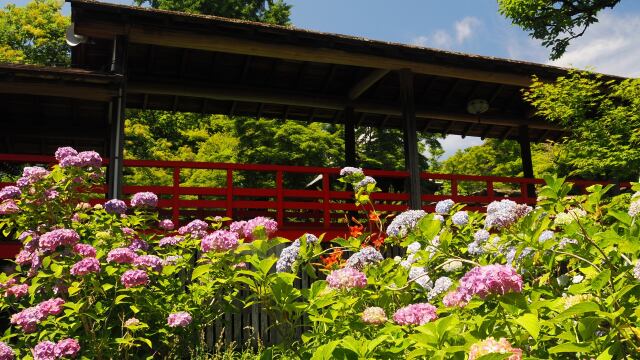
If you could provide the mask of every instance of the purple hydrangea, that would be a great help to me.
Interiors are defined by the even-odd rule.
[[[406,249],[407,254],[414,254],[421,250],[421,245],[419,242],[415,241],[407,246],[407,251]]]
[[[409,210],[402,213],[395,217],[387,229],[387,235],[392,236],[402,237],[406,236],[408,232],[414,228],[420,219],[427,215],[425,211],[421,210]]]
[[[176,245],[182,241],[183,241],[183,238],[178,236],[169,236],[171,237],[166,237],[162,238],[159,242],[159,246],[162,247],[172,246]]]
[[[158,198],[157,195],[151,192],[138,192],[132,196],[131,201],[131,206],[137,208],[148,207],[152,208],[157,206],[158,202]]]
[[[507,248],[507,251],[505,255],[507,263],[509,264],[513,264],[516,259],[517,250],[518,249],[514,246]],[[530,247],[525,247],[520,253],[520,254],[517,258],[518,262],[523,260],[530,255],[532,255],[534,251],[534,249]]]
[[[487,214],[485,220],[485,228],[495,228],[500,229],[511,225],[521,218],[528,214],[532,210],[531,207],[523,204],[518,204],[513,201],[505,199],[500,201],[494,201],[487,206]]]
[[[452,200],[450,199],[446,199],[440,201],[436,203],[435,209],[436,213],[441,214],[448,214],[456,203]]]
[[[71,147],[61,147],[56,150],[55,155],[56,160],[59,162],[66,158],[70,156],[77,156],[78,152],[74,149]]]
[[[638,260],[635,265],[633,269],[633,275],[636,280],[640,280],[640,260]]]
[[[365,274],[353,268],[349,267],[345,267],[345,268],[333,271],[327,276],[326,280],[330,288],[342,290],[356,288],[362,288],[366,287],[367,283],[367,279]]]
[[[167,321],[168,326],[171,327],[185,327],[189,325],[192,321],[192,319],[191,315],[187,312],[181,311],[183,312],[172,313],[168,316]]]
[[[15,356],[15,354],[12,348],[5,343],[4,342],[0,342],[0,360],[13,360]]]
[[[21,189],[15,186],[6,186],[0,190],[0,202],[1,202],[5,200],[14,199],[18,198],[21,194]]]
[[[298,257],[299,252],[300,248],[300,244],[299,240],[295,240],[291,245],[286,247],[282,250],[278,259],[276,263],[276,272],[293,272],[293,266]]]
[[[458,287],[454,292],[447,294],[443,300],[446,306],[457,306],[464,307],[475,294],[483,299],[492,294],[501,295],[511,292],[521,292],[523,284],[522,278],[513,267],[506,265],[487,265],[485,266],[475,267],[465,274],[461,279]]]
[[[121,281],[125,288],[129,288],[148,284],[149,280],[148,274],[143,270],[128,270],[123,273],[121,277]]]
[[[15,258],[16,263],[22,266],[29,264],[31,264],[32,261],[34,256],[38,256],[33,252],[25,250],[21,250],[16,256],[16,260]]]
[[[244,234],[244,228],[247,222],[245,221],[234,221],[236,222],[232,222],[229,226],[229,230],[235,232],[240,236],[243,236]]]
[[[80,166],[85,167],[94,167],[96,168],[101,167],[102,163],[102,159],[101,157],[97,152],[93,151],[85,151],[78,153],[78,155],[77,155],[80,160]]]
[[[85,244],[79,243],[74,245],[74,252],[83,257],[95,257],[96,255],[96,249],[92,246],[88,244]]]
[[[354,186],[354,190],[357,191],[361,188],[365,187],[370,184],[376,185],[377,182],[376,181],[373,177],[369,176],[365,176],[363,179],[353,185]]]
[[[50,172],[44,168],[35,166],[37,167],[24,167],[22,177],[17,180],[16,185],[21,188],[31,185],[37,182],[47,176]]]
[[[16,298],[17,299],[21,298],[27,295],[28,294],[29,286],[28,284],[21,284],[19,285],[14,285],[8,288],[5,292],[5,296],[12,296]]]
[[[45,318],[51,315],[58,315],[63,310],[63,306],[66,302],[61,298],[51,298],[53,299],[46,300],[37,305],[37,306]]]
[[[231,231],[223,230],[218,230],[204,237],[201,242],[201,250],[204,252],[214,251],[218,252],[222,252],[234,249],[238,246],[239,242],[237,233]]]
[[[77,356],[80,350],[80,345],[78,341],[74,339],[69,338],[59,341],[55,346],[54,353],[57,358],[65,357],[69,357],[73,358]]]
[[[260,216],[247,221],[243,228],[243,233],[244,237],[248,239],[252,239],[255,231],[259,228],[263,228],[267,236],[273,235],[278,229],[278,225],[276,221],[272,219],[267,217],[262,217]]]
[[[126,212],[127,208],[126,204],[124,201],[117,199],[113,199],[108,201],[104,204],[104,208],[107,213],[112,214],[123,214]]]
[[[10,319],[10,323],[20,327],[24,333],[32,333],[36,331],[37,325],[40,321],[46,318],[41,311],[38,306],[34,306],[25,309],[17,313],[12,315]]]
[[[399,309],[393,314],[393,321],[399,325],[423,325],[438,318],[436,307],[428,303],[415,303],[417,304],[412,304]]]
[[[484,254],[484,250],[481,243],[476,242],[474,241],[468,244],[467,252],[471,255],[476,256]]]
[[[14,200],[10,199],[2,202],[0,202],[0,215],[9,215],[17,213],[21,210],[20,209]]]
[[[207,235],[207,231],[209,227],[209,224],[201,220],[197,219],[192,221],[186,225],[179,228],[177,232],[181,235],[185,235],[189,234],[193,237],[199,239]]]
[[[66,157],[59,162],[60,166],[60,167],[64,168],[73,167],[81,167],[82,165],[82,160],[76,155],[72,155]]]
[[[474,233],[474,242],[481,244],[485,242],[489,239],[490,235],[490,234],[487,230],[483,229],[480,229]]]
[[[362,176],[364,175],[362,170],[361,168],[351,167],[345,167],[340,170],[340,176],[351,176],[353,175]]]
[[[46,340],[39,343],[32,349],[32,353],[34,360],[54,360],[58,358],[55,354],[55,350],[56,344],[50,341]]]
[[[354,268],[358,270],[362,270],[367,265],[379,263],[381,261],[385,259],[380,252],[373,247],[368,246],[361,249],[350,257],[349,258],[346,263],[346,266]]]
[[[133,251],[137,251],[141,250],[145,251],[149,249],[149,244],[145,241],[139,238],[135,238],[131,240],[131,244],[127,247]]]
[[[458,226],[463,226],[468,224],[469,218],[467,211],[457,211],[452,217],[452,223]]]
[[[125,263],[132,263],[138,256],[134,251],[128,248],[115,248],[110,251],[107,255],[107,262],[113,262],[122,264]]]
[[[57,247],[65,245],[69,245],[73,246],[79,242],[80,238],[77,232],[71,229],[58,229],[51,231],[44,234],[39,238],[39,247],[46,251],[55,251]]]
[[[161,271],[163,267],[163,260],[157,256],[153,255],[142,255],[137,257],[134,261],[134,265],[141,267],[148,267],[156,271]]]
[[[70,271],[71,275],[80,276],[86,275],[92,273],[100,273],[100,263],[96,258],[92,257],[86,257],[81,260],[73,265]]]
[[[169,231],[173,230],[175,226],[172,220],[168,219],[164,219],[159,222],[159,227],[164,230]]]

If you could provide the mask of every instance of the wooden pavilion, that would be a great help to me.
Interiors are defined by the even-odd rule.
[[[0,161],[35,160],[23,154],[49,154],[60,145],[97,149],[108,155],[108,190],[110,198],[123,196],[122,165],[161,166],[174,169],[174,185],[165,191],[173,196],[174,220],[183,194],[193,194],[194,190],[180,191],[178,162],[157,163],[123,160],[124,109],[151,109],[235,116],[276,118],[342,124],[345,129],[345,165],[356,166],[355,126],[404,129],[406,171],[393,173],[378,171],[376,175],[407,177],[410,191],[398,198],[412,208],[421,208],[437,198],[421,193],[420,180],[437,178],[452,181],[452,197],[457,197],[456,181],[471,180],[487,182],[487,195],[483,198],[474,198],[478,203],[494,200],[493,182],[520,182],[524,201],[536,201],[528,197],[526,188],[534,183],[529,143],[562,137],[563,129],[534,116],[530,107],[522,100],[521,91],[530,85],[532,75],[551,80],[566,74],[567,69],[525,62],[479,56],[239,20],[104,3],[88,0],[70,0],[75,34],[86,38],[86,42],[72,48],[72,68],[56,68],[10,65],[0,65],[0,102],[6,110],[0,121],[3,131],[0,141]],[[418,166],[418,131],[517,140],[521,144],[524,179],[453,176],[423,173]],[[206,165],[199,163],[189,167],[227,170],[230,175],[227,189],[209,190],[208,195],[225,194],[226,200],[211,205],[226,206],[228,215],[235,195],[243,195],[239,189],[231,189],[233,169],[253,169],[277,172],[278,189],[263,194],[275,197],[279,220],[285,216],[284,208],[304,206],[299,202],[282,205],[287,196],[311,196],[310,192],[289,192],[282,188],[282,171],[333,174],[336,169],[282,167],[239,164],[234,168],[224,164]],[[323,207],[325,221],[329,218],[331,197],[339,196],[324,182],[321,204],[303,205],[309,208]],[[485,100],[489,107],[484,113],[469,113],[466,104],[475,99]],[[401,210],[403,206],[389,205],[389,211]],[[348,205],[340,204],[335,209],[347,209]],[[397,199],[389,194],[384,199]]]

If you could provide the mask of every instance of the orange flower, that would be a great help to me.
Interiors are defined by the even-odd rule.
[[[334,251],[328,255],[324,257],[320,257],[321,261],[324,265],[324,268],[328,270],[334,268],[334,264],[339,264],[342,258],[342,253],[343,253],[342,249],[337,248],[337,249],[332,250]]]
[[[369,213],[369,220],[372,221],[376,222],[379,221],[379,216],[377,212],[373,211],[372,211],[370,212]]]
[[[384,240],[385,240],[384,234],[381,233],[377,234],[373,233],[375,234],[372,234],[371,244],[377,249],[378,249],[384,244]]]
[[[363,226],[359,224],[358,225],[350,226],[349,225],[350,235],[352,237],[357,237],[363,234]]]

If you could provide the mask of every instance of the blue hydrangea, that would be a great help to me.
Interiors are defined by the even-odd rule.
[[[485,242],[489,239],[490,235],[490,234],[487,230],[483,229],[480,229],[474,233],[474,242],[481,244]]]
[[[369,176],[365,176],[364,179],[363,179],[355,184],[354,185],[354,190],[357,191],[361,188],[371,184],[375,185],[376,184],[376,180],[373,177]]]
[[[442,224],[445,220],[443,216],[439,214],[435,214],[434,216],[433,214],[433,217],[435,220],[439,220]]]
[[[408,231],[412,230],[415,227],[419,220],[426,216],[426,212],[422,210],[408,210],[398,215],[390,224],[387,229],[387,234],[390,236],[394,236],[403,237],[407,235]]]
[[[432,289],[432,284],[430,279],[425,268],[423,267],[411,267],[409,273],[409,280],[416,283],[424,289],[428,291]]]
[[[314,244],[318,242],[319,241],[318,237],[312,234],[307,233],[302,236],[306,239],[307,244]]]
[[[578,244],[578,242],[577,240],[565,237],[560,240],[559,245],[558,245],[561,250],[570,244]]]
[[[640,280],[640,260],[638,260],[635,265],[633,269],[633,275],[636,280]]]
[[[505,256],[508,264],[513,264],[514,262],[517,251],[516,247],[509,247]],[[520,262],[533,253],[534,249],[529,247],[525,247],[521,252],[519,256],[517,257],[517,261]]]
[[[421,249],[421,245],[420,243],[416,241],[407,246],[407,254],[413,254],[417,252]]]
[[[340,170],[340,176],[362,175],[363,175],[363,172],[361,168],[351,167],[345,167]]]
[[[432,289],[429,292],[427,296],[429,300],[431,300],[441,294],[445,292],[453,285],[453,281],[450,278],[446,277],[439,277],[435,282]]]
[[[481,255],[484,254],[484,250],[482,247],[482,245],[474,241],[468,244],[468,248],[467,250],[470,255],[475,256]]]
[[[549,240],[554,237],[554,232],[550,230],[544,230],[540,235],[538,239],[539,243],[543,243]]]
[[[351,256],[347,261],[345,266],[354,268],[358,270],[362,270],[366,265],[374,264],[379,262],[383,260],[384,258],[380,252],[373,247],[368,246],[363,248],[359,251]]]
[[[299,252],[300,248],[300,243],[298,239],[289,246],[283,249],[281,253],[279,258],[276,263],[276,272],[293,272],[293,266],[298,257]]]
[[[466,225],[468,223],[469,219],[468,213],[465,211],[457,211],[452,217],[452,221],[455,225],[462,226]]]
[[[436,204],[435,209],[436,213],[441,214],[448,214],[455,204],[454,200],[448,199],[445,200],[440,201]]]

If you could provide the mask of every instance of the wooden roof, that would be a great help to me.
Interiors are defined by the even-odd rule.
[[[0,152],[30,154],[50,154],[58,147],[64,145],[75,146],[80,149],[93,149],[108,153],[109,121],[109,101],[116,95],[123,76],[78,69],[9,64],[0,64],[0,107],[4,110],[0,120]]]
[[[343,111],[348,105],[355,109],[359,126],[401,127],[400,88],[396,70],[409,69],[413,72],[418,131],[498,138],[516,138],[520,125],[528,125],[531,141],[560,137],[563,130],[540,119],[530,118],[531,108],[522,100],[521,89],[528,86],[532,73],[546,80],[566,74],[566,69],[533,63],[459,53],[233,19],[103,3],[89,0],[70,0],[76,33],[90,37],[90,41],[73,49],[74,66],[96,70],[108,70],[112,62],[112,44],[115,36],[122,35],[128,39],[126,60],[127,104],[129,108],[154,109],[247,116],[254,116],[334,123],[343,122]],[[467,114],[466,106],[470,99],[489,100],[490,110],[479,116]]]

